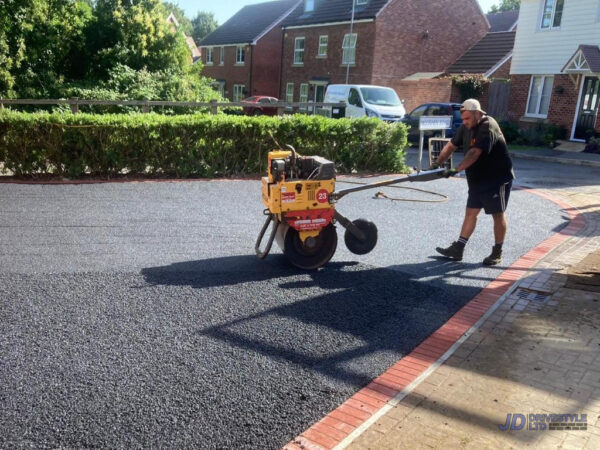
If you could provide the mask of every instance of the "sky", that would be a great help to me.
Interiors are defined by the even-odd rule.
[[[199,11],[213,12],[218,23],[222,24],[245,5],[260,3],[270,0],[169,0],[173,3],[176,3],[185,11],[188,18],[193,19]],[[487,12],[492,5],[500,2],[497,0],[478,0],[484,12]]]

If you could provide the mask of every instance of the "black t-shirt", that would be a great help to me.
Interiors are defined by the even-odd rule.
[[[462,125],[456,133],[451,142],[458,147],[462,147],[465,153],[471,148],[476,147],[482,150],[482,154],[475,163],[465,170],[470,191],[483,191],[508,182],[514,179],[513,165],[508,150],[505,139],[496,120],[484,115],[479,124],[471,130]]]

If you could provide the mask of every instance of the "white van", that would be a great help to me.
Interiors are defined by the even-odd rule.
[[[406,113],[402,102],[393,89],[387,87],[372,85],[362,85],[332,84],[327,87],[324,99],[324,103],[338,103],[342,101],[346,103],[345,117],[349,118],[366,117],[375,117],[388,122],[397,122],[401,120]]]

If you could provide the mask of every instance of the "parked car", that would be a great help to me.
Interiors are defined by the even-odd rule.
[[[402,122],[411,126],[408,135],[408,140],[412,143],[418,143],[420,134],[419,131],[419,121],[421,116],[453,116],[452,127],[445,130],[445,136],[449,138],[453,137],[456,131],[462,124],[460,109],[461,103],[427,103],[419,106],[412,111],[403,118]],[[425,138],[441,136],[443,132],[439,131],[426,131],[424,134]]]
[[[277,115],[277,107],[268,106],[279,101],[277,98],[266,96],[253,96],[242,100],[242,103],[247,104],[243,109],[244,114],[257,116],[262,115],[268,115],[272,116]]]
[[[404,106],[394,90],[387,87],[371,85],[361,85],[336,84],[328,86],[324,97],[324,103],[335,103],[346,102],[345,117],[349,118],[362,117],[375,117],[388,122],[396,122],[401,120],[405,114]]]

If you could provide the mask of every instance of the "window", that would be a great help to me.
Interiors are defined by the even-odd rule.
[[[342,64],[351,65],[355,64],[357,34],[353,33],[354,34],[346,34],[344,37],[342,46],[343,52]]]
[[[356,6],[364,5],[368,3],[368,0],[356,0],[355,3]]]
[[[307,84],[301,84],[300,87],[300,95],[299,100],[302,104],[308,102],[308,91],[309,85]],[[306,106],[303,106],[299,109],[306,110]]]
[[[225,55],[225,47],[221,47],[220,50],[220,65],[224,65]]]
[[[305,38],[303,37],[299,37],[295,39],[294,52],[294,64],[298,65],[302,65],[304,62],[304,56]]]
[[[544,2],[540,27],[542,29],[549,29],[556,28],[560,27],[561,23],[564,4],[564,0],[543,0]]]
[[[327,55],[328,39],[328,35],[323,35],[325,36],[319,36],[319,44],[317,57],[326,57]]]
[[[238,46],[236,52],[236,64],[238,64],[243,65],[245,62],[245,50],[244,46]]]
[[[348,104],[354,106],[358,107],[362,107],[362,104],[359,93],[356,89],[352,88],[349,92],[348,100]]]
[[[527,105],[526,116],[537,117],[543,118],[547,117],[551,97],[553,82],[553,76],[533,76],[531,82],[529,97]]]
[[[212,65],[213,63],[213,49],[212,47],[208,47],[206,50],[206,64],[208,65]]]
[[[241,85],[235,84],[233,88],[233,102],[237,102],[241,101],[244,97],[245,87],[245,85]]]
[[[294,87],[294,83],[287,83],[286,86],[286,102],[288,103],[292,103],[293,101]]]
[[[305,0],[304,5],[304,12],[312,12],[314,9],[314,0]]]
[[[427,108],[427,105],[425,105],[417,108],[410,113],[410,117],[418,120],[425,112]]]

